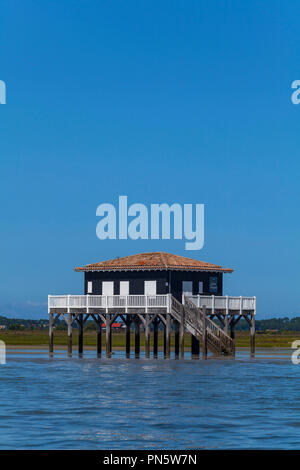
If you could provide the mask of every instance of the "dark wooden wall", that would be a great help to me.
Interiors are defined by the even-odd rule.
[[[93,281],[93,290],[92,294],[97,295],[102,295],[102,281],[114,281],[114,294],[119,296],[120,290],[120,281],[129,281],[129,293],[132,295],[144,295],[144,280],[157,280],[157,294],[165,294],[170,292],[179,300],[181,300],[182,294],[182,281],[193,281],[193,295],[198,294],[199,281],[203,281],[203,294],[209,295],[211,294],[218,295],[222,295],[223,289],[223,284],[222,273],[171,271],[120,271],[118,272],[86,272],[85,276],[84,291],[87,295],[87,281]],[[212,276],[218,278],[218,291],[214,293],[209,291],[209,278]],[[169,279],[170,281],[171,288],[169,288]]]

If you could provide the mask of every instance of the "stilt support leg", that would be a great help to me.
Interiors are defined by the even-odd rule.
[[[130,358],[130,331],[131,319],[129,315],[127,315],[126,324],[126,357],[129,358]]]
[[[182,360],[184,357],[184,316],[182,312],[181,316],[181,320],[179,328],[179,332],[180,350],[180,354]]]
[[[166,316],[165,336],[165,357],[168,358],[170,357],[170,341],[171,323],[170,314],[167,313]]]
[[[110,314],[106,314],[106,357],[110,358],[111,356],[111,348],[112,344],[111,335],[111,327]]]
[[[83,315],[79,315],[79,319],[77,320],[79,332],[78,333],[78,354],[81,356],[83,353]]]
[[[53,315],[54,314],[50,313],[49,322],[49,354],[52,355],[53,353]]]
[[[206,310],[204,306],[202,310],[203,314],[203,326],[202,345],[202,350],[203,358],[207,358],[207,329],[206,314]]]
[[[195,358],[199,358],[200,347],[199,340],[193,335],[192,334],[191,341],[191,349],[192,357]]]
[[[179,331],[180,329],[180,325],[178,321],[176,321],[175,324],[175,358],[178,359],[179,357],[179,353],[180,335]]]
[[[139,358],[140,354],[140,323],[139,319],[136,319],[135,322],[135,357],[138,358]]]
[[[102,351],[102,329],[100,321],[97,325],[97,357],[101,357]]]
[[[150,319],[148,314],[146,314],[146,318],[145,333],[145,352],[146,358],[149,358],[150,356],[150,325],[149,323]]]
[[[228,334],[229,326],[229,321],[228,316],[229,315],[225,314],[224,319],[224,331],[227,335]]]
[[[153,323],[153,350],[154,358],[157,358],[158,354],[158,323],[160,322],[155,319]]]
[[[68,355],[71,356],[72,356],[72,315],[70,312],[68,315]]]
[[[251,355],[254,356],[255,354],[255,316],[253,313],[251,316],[251,324],[250,328],[251,342],[250,347],[251,351]]]
[[[234,322],[234,318],[231,318],[230,327],[230,335],[233,342],[233,349],[232,354],[235,355],[235,334],[234,325],[235,327]]]

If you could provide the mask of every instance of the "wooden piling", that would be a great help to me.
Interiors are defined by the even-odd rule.
[[[91,315],[93,319],[96,324],[97,332],[97,357],[101,357],[102,353],[102,325],[101,321],[102,319],[98,315],[92,314]]]
[[[191,335],[191,353],[193,358],[195,358],[199,357],[200,349],[200,344],[198,339],[193,335]]]
[[[203,358],[207,358],[207,328],[206,313],[206,309],[204,305],[202,309],[203,319],[203,323],[202,342],[202,350]]]
[[[102,327],[100,321],[97,325],[97,356],[100,357],[101,357],[102,353]]]
[[[145,322],[146,320],[145,327],[145,354],[146,358],[149,358],[150,356],[150,319],[149,314],[146,314]]]
[[[106,314],[106,357],[110,358],[111,357],[112,347],[111,328],[111,321],[110,314]]]
[[[180,355],[182,360],[184,357],[184,314],[182,311],[181,316],[181,320],[179,328],[179,332],[180,350]]]
[[[70,312],[68,315],[68,320],[67,324],[68,328],[68,355],[71,356],[72,356],[72,315]]]
[[[81,315],[79,315],[77,320],[78,328],[78,354],[81,356],[83,353],[83,316]]]
[[[235,355],[235,322],[233,317],[231,317],[230,322],[230,336],[233,342],[233,349],[232,354]]]
[[[153,352],[154,358],[157,358],[158,354],[158,328],[159,320],[155,319],[153,322]]]
[[[253,313],[251,316],[250,337],[250,345],[251,355],[254,356],[255,354],[255,316]]]
[[[53,315],[54,314],[50,313],[49,320],[49,352],[52,356],[53,352],[53,346],[54,342],[53,341]]]
[[[166,325],[163,325],[163,349],[164,357],[166,357],[166,348],[167,350],[166,341]]]
[[[129,358],[130,358],[130,330],[131,322],[131,318],[128,314],[126,321],[126,357]]]
[[[224,331],[227,335],[228,334],[229,328],[229,321],[228,316],[229,315],[225,314],[224,319]]]
[[[140,354],[140,322],[138,318],[136,319],[135,320],[135,357],[138,358],[139,358]]]
[[[180,326],[178,321],[175,321],[175,358],[178,359],[179,357],[179,353],[180,349],[179,344],[180,346],[180,335],[179,330],[180,332]]]
[[[167,313],[166,316],[165,335],[165,357],[169,358],[170,356],[170,341],[171,325],[171,321],[170,314]]]

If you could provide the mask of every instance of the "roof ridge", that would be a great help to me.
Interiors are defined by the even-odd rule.
[[[165,257],[165,253],[163,252],[159,252],[160,254],[161,259],[162,263],[165,267],[168,267],[168,263],[166,261]]]

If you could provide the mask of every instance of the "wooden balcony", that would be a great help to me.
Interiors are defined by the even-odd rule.
[[[151,312],[155,310],[167,313],[171,313],[171,294],[163,295],[129,295],[125,296],[119,295],[108,296],[96,295],[60,295],[56,296],[48,295],[48,313],[54,313],[63,312],[74,313],[79,311],[83,313],[103,312],[107,313],[120,310],[123,313],[134,313],[134,311]],[[212,296],[199,295],[195,296],[188,296],[191,301],[199,308],[206,307],[207,315],[213,315],[216,313],[241,315],[245,313],[256,314],[256,297],[250,297]],[[182,303],[184,304],[184,295]]]

